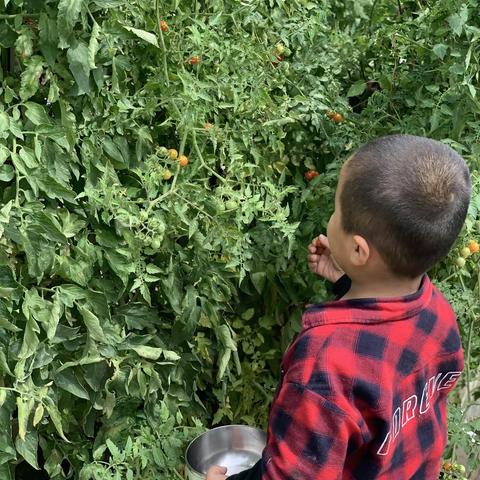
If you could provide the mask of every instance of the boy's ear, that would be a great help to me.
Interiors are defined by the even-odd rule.
[[[358,267],[364,266],[368,261],[371,255],[370,247],[368,243],[362,236],[358,235],[354,235],[353,238],[354,245],[354,249],[351,255],[351,260],[352,264]]]

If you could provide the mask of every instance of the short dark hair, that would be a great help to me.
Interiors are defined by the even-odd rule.
[[[353,154],[345,166],[345,178],[340,198],[343,229],[348,233],[360,235],[373,244],[393,273],[402,276],[413,278],[427,271],[438,261],[447,255],[464,224],[470,199],[470,174],[464,159],[447,145],[431,139],[409,135],[389,135],[366,144]]]

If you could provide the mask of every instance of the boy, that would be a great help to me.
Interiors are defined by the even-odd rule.
[[[335,283],[338,300],[309,306],[303,316],[303,329],[283,358],[280,384],[270,410],[267,442],[262,459],[253,468],[228,478],[234,480],[256,479],[351,480],[437,480],[447,433],[446,416],[447,398],[463,369],[461,340],[453,311],[441,293],[433,286],[425,272],[448,253],[464,223],[470,198],[470,179],[468,169],[462,158],[446,145],[430,139],[406,135],[393,135],[378,139],[361,147],[341,169],[335,200],[335,209],[327,228],[327,237],[320,235],[309,247],[309,266],[312,271]],[[212,467],[206,480],[223,480],[227,471],[221,467]]]

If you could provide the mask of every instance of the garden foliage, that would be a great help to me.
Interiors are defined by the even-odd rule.
[[[306,271],[306,244],[325,229],[332,207],[338,169],[355,148],[371,138],[398,131],[442,139],[465,157],[471,168],[474,189],[467,222],[455,250],[430,274],[455,306],[464,342],[466,370],[451,407],[451,433],[446,459],[466,455],[467,472],[479,464],[480,426],[470,407],[478,401],[480,280],[478,252],[458,262],[460,249],[480,237],[479,112],[480,21],[478,1],[292,0],[0,0],[0,479],[181,479],[184,444],[203,429],[217,424],[237,422],[266,427],[267,406],[275,389],[281,355],[299,328],[303,305],[326,298],[325,284]],[[177,158],[188,156],[188,166],[182,166]],[[308,169],[320,174],[305,180]]]

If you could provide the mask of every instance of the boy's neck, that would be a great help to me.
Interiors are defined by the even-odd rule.
[[[375,281],[369,280],[363,281],[352,278],[351,289],[340,299],[344,300],[360,298],[382,298],[403,297],[414,293],[418,291],[423,276],[420,276],[413,279],[393,278],[392,277],[379,279]]]

